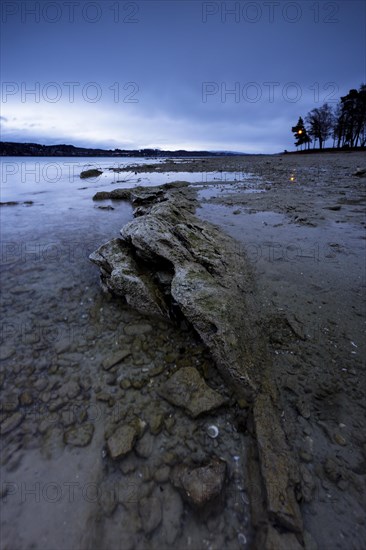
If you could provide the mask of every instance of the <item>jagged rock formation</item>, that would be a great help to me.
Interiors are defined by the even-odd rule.
[[[260,501],[256,492],[253,513],[258,533],[257,543],[261,549],[274,548],[280,539],[301,548],[302,540],[302,520],[294,489],[298,479],[296,463],[292,458],[281,423],[277,392],[270,374],[270,360],[259,322],[259,308],[255,298],[253,280],[247,259],[236,243],[213,226],[198,219],[194,214],[197,205],[194,190],[182,181],[160,187],[132,189],[129,193],[121,193],[121,198],[129,196],[134,208],[135,219],[121,229],[121,237],[104,244],[89,258],[100,267],[102,284],[105,289],[126,299],[131,306],[146,314],[187,320],[195,329],[209,349],[221,374],[233,390],[238,400],[244,399],[250,406],[255,446],[254,461],[260,463],[251,468],[251,485],[261,492]]]
[[[196,206],[193,192],[185,183],[177,183],[169,186],[136,190],[131,195],[136,218],[121,230],[121,238],[108,242],[91,255],[90,259],[101,268],[101,277],[104,287],[116,294],[124,297],[131,306],[144,313],[166,317],[184,316],[193,326],[210,349],[223,376],[238,383],[237,390],[245,394],[246,399],[258,390],[264,360],[254,320],[256,307],[248,265],[241,250],[237,248],[234,242],[209,224],[198,220],[193,213]]]

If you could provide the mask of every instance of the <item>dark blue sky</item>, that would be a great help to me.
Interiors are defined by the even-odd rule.
[[[274,152],[293,148],[293,138],[290,130],[300,116],[327,101],[331,103],[366,80],[366,2],[348,0],[338,2],[318,1],[201,2],[196,0],[123,2],[116,0],[89,1],[3,0],[1,49],[2,77],[1,119],[3,140],[48,143],[72,143],[76,145],[131,148],[148,147],[229,150],[249,152]]]

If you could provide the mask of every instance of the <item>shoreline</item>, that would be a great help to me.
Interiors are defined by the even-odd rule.
[[[203,345],[185,324],[156,323],[99,291],[96,271],[85,256],[56,262],[49,255],[40,264],[34,254],[24,262],[5,265],[5,308],[12,308],[15,321],[27,329],[26,338],[9,329],[1,363],[1,381],[6,395],[1,417],[5,450],[2,459],[3,476],[11,493],[5,494],[3,522],[4,541],[16,541],[19,548],[50,533],[56,533],[55,541],[76,547],[88,544],[89,536],[113,549],[123,539],[126,548],[144,547],[145,541],[167,536],[171,544],[187,546],[186,536],[207,536],[219,548],[239,548],[242,540],[250,542],[263,526],[262,508],[242,504],[252,490],[251,505],[258,503],[257,483],[260,462],[253,446],[248,444],[256,421],[243,401],[238,409]],[[363,330],[365,291],[364,259],[365,255],[365,178],[353,176],[359,164],[366,165],[359,155],[309,158],[305,157],[250,157],[220,159],[184,166],[184,171],[233,172],[234,180],[203,181],[192,186],[199,198],[195,216],[215,224],[234,240],[235,254],[247,258],[254,272],[258,328],[265,338],[273,365],[267,373],[267,388],[278,388],[278,416],[296,466],[293,479],[304,525],[304,544],[306,549],[344,544],[358,548],[365,538],[364,467],[366,452],[363,386],[365,382]],[[191,457],[200,466],[211,453],[227,461],[226,491],[220,500],[221,521],[192,512],[170,480],[177,465]],[[227,398],[231,406],[191,419],[182,409],[155,395],[154,385],[193,365],[210,387]],[[94,482],[101,490],[101,498],[92,503],[78,498],[62,512],[63,501],[53,507],[43,498],[39,504],[20,500],[20,485],[31,486],[39,470],[44,483],[56,482],[61,489],[79,475],[80,488]],[[129,203],[112,200],[115,210],[90,210],[99,222],[92,231],[78,210],[80,239],[91,239],[94,246],[113,236],[118,237],[119,217]],[[120,462],[109,459],[107,443],[121,422],[137,430],[133,448]],[[59,223],[50,234],[49,240],[61,233],[65,243],[73,237],[73,230]],[[48,528],[33,530],[32,510],[47,519]],[[54,335],[53,340],[41,331],[38,339],[29,332],[35,320]],[[73,521],[74,506],[84,526],[89,524],[86,540]],[[161,512],[152,518],[148,510],[154,508],[158,499]],[[69,522],[68,534],[60,528],[60,517]],[[216,426],[219,436],[213,439],[206,430]],[[16,216],[20,206],[13,206],[5,215]],[[272,437],[264,431],[261,442],[265,445]],[[269,523],[268,535],[280,542]],[[181,172],[181,163],[174,163],[173,171]],[[260,403],[264,414],[269,410],[267,403]],[[136,500],[130,501],[132,483]],[[22,528],[24,539],[14,536]],[[242,456],[239,464],[233,459]]]

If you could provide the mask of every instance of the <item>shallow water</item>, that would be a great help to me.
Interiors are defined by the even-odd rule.
[[[175,547],[180,548],[246,548],[250,540],[249,515],[244,476],[245,437],[237,431],[233,413],[228,407],[194,420],[159,397],[155,389],[172,373],[183,366],[196,366],[212,387],[227,391],[203,345],[190,330],[141,316],[120,302],[101,294],[98,271],[87,256],[102,243],[119,234],[119,229],[132,218],[132,207],[125,201],[113,201],[113,210],[103,211],[91,200],[97,186],[114,187],[110,174],[99,182],[70,176],[70,167],[77,172],[87,164],[110,167],[112,159],[74,159],[26,161],[22,159],[5,159],[11,163],[15,174],[9,175],[9,164],[3,171],[2,201],[35,201],[32,205],[1,206],[2,251],[1,266],[2,290],[2,316],[0,376],[3,389],[1,421],[20,413],[20,424],[4,436],[2,459],[2,550],[14,548],[21,550],[41,545],[49,550],[67,548],[134,549]],[[209,514],[198,513],[185,504],[168,479],[174,466],[193,460],[199,464],[213,456],[222,457],[227,463],[228,472],[225,493]],[[138,455],[133,451],[120,462],[112,462],[105,452],[105,440],[121,422],[128,424],[137,418],[148,426],[153,422],[161,424],[149,441],[148,449]],[[151,535],[141,510],[142,501],[151,508],[161,507],[161,521]],[[68,434],[74,430],[93,429],[92,439],[84,446],[67,445]],[[107,371],[101,367],[103,360],[122,348],[130,353],[127,360]],[[155,174],[135,184],[157,184],[166,181],[166,174]],[[218,426],[219,436],[213,439],[206,434],[210,425]],[[57,181],[59,166],[65,161],[64,170]]]

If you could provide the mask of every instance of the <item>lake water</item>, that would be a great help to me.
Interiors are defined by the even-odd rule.
[[[231,409],[215,411],[198,419],[192,419],[160,398],[155,386],[178,368],[191,365],[208,374],[209,383],[217,388],[225,387],[204,347],[190,331],[163,321],[147,319],[118,301],[102,294],[99,283],[99,271],[87,258],[103,242],[119,235],[119,231],[132,217],[132,206],[126,201],[113,201],[113,210],[103,210],[91,199],[96,191],[141,185],[155,185],[182,179],[200,184],[212,180],[220,189],[227,175],[223,173],[166,173],[140,174],[110,171],[111,167],[143,163],[145,159],[77,158],[8,158],[1,158],[1,202],[15,201],[19,204],[1,206],[1,307],[2,311],[0,369],[4,408],[1,413],[1,422],[16,421],[14,426],[5,434],[1,462],[2,492],[6,487],[1,523],[3,548],[29,549],[41,546],[51,550],[66,548],[132,549],[173,547],[183,550],[187,548],[246,548],[251,536],[244,476],[245,447],[242,434],[237,432]],[[180,461],[193,458],[198,462],[214,455],[224,458],[228,467],[227,496],[217,504],[216,517],[201,518],[184,503],[169,482],[169,472]],[[124,460],[113,463],[105,451],[105,439],[122,423],[136,422],[136,418],[149,425],[162,423],[140,456],[132,452]],[[107,372],[102,366],[103,360],[121,349],[129,352],[128,359]],[[103,174],[99,178],[79,179],[80,172],[89,168],[102,168]],[[149,531],[149,511],[157,508],[161,511],[155,518],[159,525],[152,535]],[[209,424],[218,426],[219,436],[213,439],[206,434]],[[81,446],[66,443],[76,435],[86,439]]]

